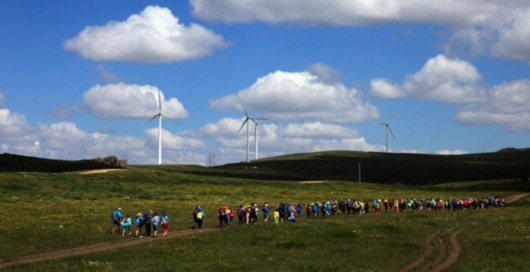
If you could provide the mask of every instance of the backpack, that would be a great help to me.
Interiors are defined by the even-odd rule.
[[[198,218],[196,219],[200,219],[199,220],[203,218],[203,214],[205,213],[201,212],[198,212],[196,216]]]

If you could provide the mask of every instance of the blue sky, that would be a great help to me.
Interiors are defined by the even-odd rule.
[[[157,122],[145,123],[157,113],[158,93],[162,95],[162,113],[180,122],[163,119],[163,163],[207,165],[210,154],[214,154],[215,164],[244,161],[246,157],[246,129],[238,132],[244,120],[242,102],[252,117],[267,118],[258,125],[259,158],[292,153],[331,150],[385,151],[385,127],[379,123],[390,122],[394,137],[389,139],[389,152],[403,153],[456,154],[490,152],[507,147],[525,148],[530,146],[530,47],[526,39],[530,36],[530,3],[523,1],[470,0],[466,1],[432,0],[389,1],[333,0],[232,1],[227,0],[153,1],[4,1],[0,15],[0,152],[61,159],[87,159],[112,155],[129,160],[130,164],[156,164],[158,148]],[[250,123],[250,160],[255,158],[254,125]]]

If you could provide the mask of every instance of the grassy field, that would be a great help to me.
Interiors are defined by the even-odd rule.
[[[9,268],[5,271],[57,271],[61,270],[100,271],[117,271],[125,269],[136,271],[166,271],[185,270],[228,271],[241,270],[266,271],[396,271],[418,257],[425,249],[425,237],[437,230],[448,232],[471,221],[477,221],[479,225],[461,234],[462,245],[465,249],[460,261],[453,267],[454,271],[495,271],[509,263],[516,271],[530,265],[527,256],[530,249],[530,202],[526,199],[512,207],[471,211],[456,213],[416,212],[371,214],[360,216],[339,215],[332,217],[302,219],[294,225],[266,223],[247,226],[234,226],[218,232],[200,234],[174,239],[161,240],[141,246]],[[333,199],[355,199],[372,200],[378,198],[414,197],[418,198],[508,195],[529,190],[528,182],[521,180],[501,180],[416,186],[342,182],[304,184],[286,181],[224,177],[218,168],[207,174],[192,174],[206,169],[193,166],[166,166],[162,167],[132,167],[126,171],[92,175],[81,175],[74,173],[0,173],[0,215],[5,224],[1,224],[0,259],[4,259],[107,241],[132,238],[111,236],[110,213],[118,206],[130,214],[149,210],[166,211],[171,217],[170,230],[186,229],[192,225],[191,210],[199,203],[207,213],[206,227],[216,227],[214,213],[220,205],[228,204],[235,207],[241,204],[270,202],[274,206],[281,202],[303,203]]]
[[[110,213],[119,206],[130,215],[151,210],[168,212],[171,218],[170,231],[189,229],[192,224],[191,212],[195,205],[200,205],[207,211],[206,228],[216,228],[215,212],[219,206],[269,202],[274,207],[283,202],[304,203],[337,199],[353,199],[370,201],[381,198],[435,198],[503,196],[530,191],[530,184],[525,177],[463,182],[458,179],[449,183],[436,178],[417,184],[420,176],[447,177],[438,170],[420,170],[400,179],[414,182],[357,183],[349,179],[341,182],[340,173],[334,176],[330,174],[340,163],[351,164],[351,159],[365,156],[365,160],[374,160],[372,167],[384,167],[383,161],[373,159],[381,154],[332,152],[324,154],[293,155],[272,160],[259,161],[249,165],[242,164],[211,168],[195,166],[134,166],[125,171],[88,175],[74,173],[0,172],[0,218],[4,224],[0,224],[0,260],[103,242],[134,238],[111,235]],[[202,233],[171,239],[161,239],[139,246],[7,268],[6,271],[224,271],[397,271],[419,257],[425,250],[427,236],[437,231],[446,236],[454,230],[474,223],[458,236],[463,250],[459,262],[450,267],[450,271],[524,271],[530,264],[528,257],[530,248],[530,197],[507,207],[451,213],[446,212],[412,211],[396,214],[392,212],[359,216],[338,215],[320,218],[303,218],[293,225],[261,222],[255,225],[232,226],[221,231]],[[495,168],[520,167],[516,159],[511,158]],[[496,160],[483,158],[470,159],[488,167]],[[324,183],[301,183],[292,180],[328,180]],[[459,175],[468,177],[477,169],[470,167]],[[452,157],[445,164],[439,161],[442,170],[454,164]],[[299,162],[316,156],[316,160],[305,166]],[[471,163],[468,158],[458,157],[465,164]],[[385,166],[393,171],[399,167]],[[506,156],[502,153],[490,156]]]

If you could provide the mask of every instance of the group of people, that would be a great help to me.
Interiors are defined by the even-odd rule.
[[[421,210],[454,212],[472,209],[482,209],[492,207],[503,207],[506,203],[504,198],[497,196],[477,198],[468,197],[443,199],[439,198],[427,198],[419,199],[415,198],[377,199],[372,201],[354,200],[333,200],[317,202],[309,202],[304,205],[300,203],[281,203],[274,209],[267,201],[260,207],[256,203],[241,205],[235,209],[225,204],[217,210],[216,215],[220,229],[232,224],[237,217],[238,225],[245,225],[258,223],[260,215],[266,223],[272,214],[273,220],[277,224],[283,221],[293,224],[301,217],[304,210],[307,217],[332,216],[339,212],[346,215],[374,213],[378,214],[382,212],[403,212],[413,210]],[[163,236],[167,236],[169,221],[169,217],[164,211],[160,215],[152,210],[144,213],[138,212],[133,220],[136,227],[135,236],[140,238],[144,236],[150,236],[157,237],[159,226],[162,227]],[[132,218],[128,215],[123,217],[120,207],[112,213],[113,233],[121,233],[122,236],[127,234],[131,235]],[[192,212],[194,227],[201,231],[206,215],[203,209],[197,204]]]
[[[141,238],[144,236],[152,236],[153,238],[158,237],[159,226],[160,228],[161,226],[162,236],[167,236],[169,227],[169,216],[165,211],[160,214],[151,210],[144,213],[138,212],[133,220],[129,214],[122,216],[122,208],[118,208],[112,213],[111,217],[113,223],[112,234],[120,234],[124,237],[127,233],[131,237],[133,234],[131,229],[133,222],[136,227],[135,237]]]

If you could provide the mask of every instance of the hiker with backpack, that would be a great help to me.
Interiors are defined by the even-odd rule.
[[[227,224],[226,209],[222,207],[220,207],[217,213],[217,216],[219,220],[219,228],[222,229],[224,225],[226,225]]]
[[[129,235],[133,234],[131,232],[131,226],[132,224],[130,216],[127,214],[123,219],[121,222],[122,230],[122,236],[124,236],[128,231]]]
[[[163,211],[161,217],[161,221],[163,237],[166,237],[168,232],[169,220],[169,216],[165,213],[167,212]]]
[[[120,227],[122,215],[121,208],[119,207],[111,214],[112,226],[112,233],[114,234],[118,234],[120,231]]]
[[[150,236],[151,235],[152,217],[152,210],[148,212],[146,212],[143,214],[143,218],[145,230],[145,234],[146,236]]]
[[[202,227],[203,221],[204,220],[206,216],[202,209],[203,208],[198,207],[197,213],[196,216],[195,216],[199,232],[202,231]]]
[[[135,236],[135,237],[140,238],[142,238],[142,231],[144,224],[145,223],[141,212],[138,212],[135,218],[136,231]]]
[[[265,222],[267,222],[269,217],[270,207],[268,203],[269,202],[265,202],[263,206],[262,210],[264,221]]]
[[[153,238],[157,237],[158,231],[158,227],[161,220],[161,219],[157,212],[156,211],[153,215],[152,220],[153,234]]]

